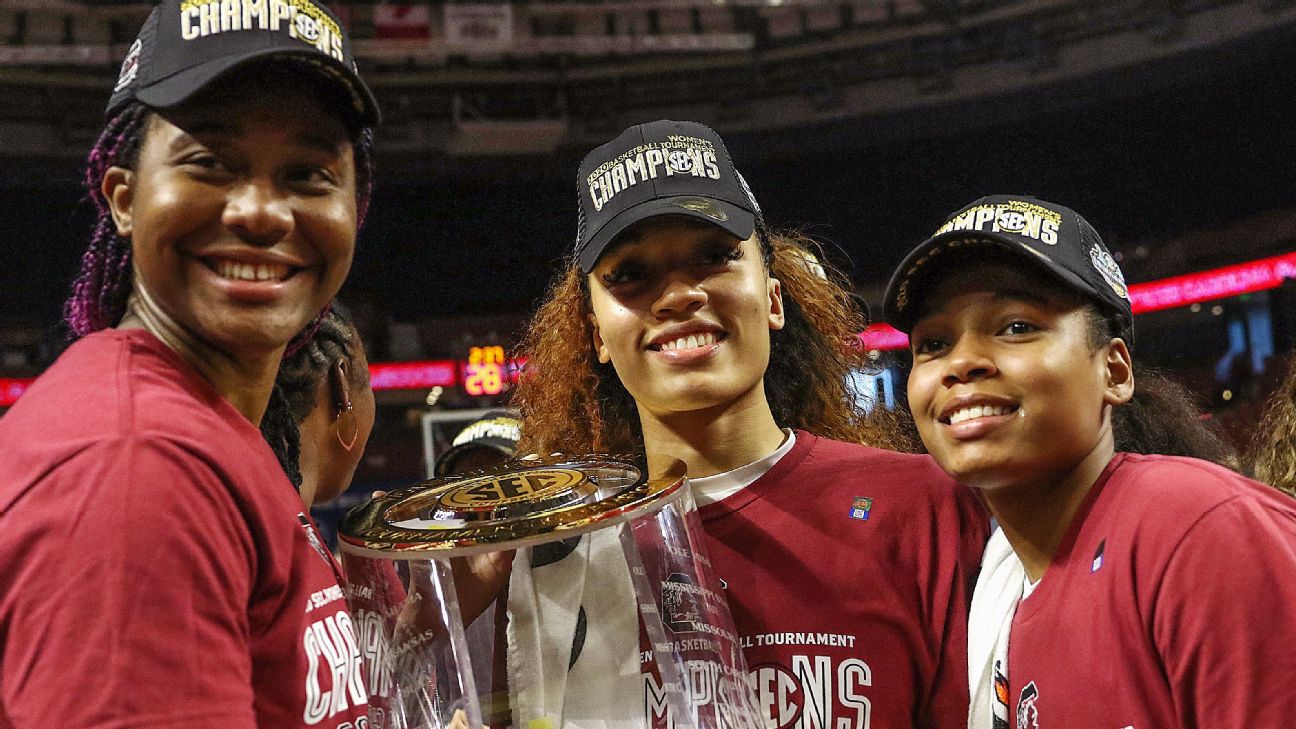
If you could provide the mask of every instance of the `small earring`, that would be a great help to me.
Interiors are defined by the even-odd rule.
[[[339,412],[335,420],[335,431],[341,447],[348,452],[352,450],[358,437],[358,423],[355,416],[352,403],[347,403]],[[349,431],[349,437],[342,434],[344,429]]]

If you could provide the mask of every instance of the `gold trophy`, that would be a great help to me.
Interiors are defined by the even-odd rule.
[[[759,729],[756,702],[721,583],[712,571],[694,501],[681,464],[655,480],[632,457],[597,456],[510,461],[493,469],[428,481],[383,495],[349,512],[338,531],[354,630],[364,663],[373,729],[440,729],[453,726],[531,729],[635,729],[640,728]]]

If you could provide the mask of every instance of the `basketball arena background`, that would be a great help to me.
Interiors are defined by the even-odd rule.
[[[888,271],[949,212],[986,193],[1026,193],[1075,207],[1102,232],[1132,284],[1141,360],[1185,380],[1239,444],[1247,439],[1262,403],[1290,362],[1296,326],[1296,1],[1131,0],[1107,2],[1052,0],[657,0],[621,1],[518,0],[468,3],[329,3],[352,32],[361,69],[383,106],[375,197],[342,298],[356,313],[374,369],[379,419],[354,485],[337,509],[376,488],[415,481],[463,421],[504,400],[520,365],[510,355],[518,333],[572,241],[576,225],[575,170],[582,155],[629,125],[660,117],[704,121],[722,134],[773,225],[803,228],[825,242],[876,313]],[[58,319],[91,219],[79,177],[122,57],[151,5],[135,2],[0,0],[0,413],[58,353],[67,339]],[[877,325],[861,334],[884,370],[862,378],[883,406],[903,405],[904,337]]]

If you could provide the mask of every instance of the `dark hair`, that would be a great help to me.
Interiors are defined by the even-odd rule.
[[[88,156],[84,179],[88,197],[95,206],[97,215],[88,247],[82,255],[80,269],[64,308],[64,316],[74,339],[100,330],[116,326],[125,314],[132,283],[130,239],[118,235],[108,202],[101,190],[102,179],[110,167],[119,166],[134,169],[153,117],[152,109],[138,102],[131,102],[109,121]],[[353,139],[356,179],[357,229],[363,222],[371,198],[373,175],[373,137],[371,128],[357,130]],[[317,322],[313,322],[294,338],[294,344],[307,338]]]
[[[318,387],[327,378],[331,365],[340,358],[349,364],[352,384],[362,386],[368,383],[369,370],[357,366],[356,354],[360,345],[354,324],[341,306],[336,303],[319,318],[319,325],[302,347],[282,360],[269,403],[260,425],[261,432],[294,486],[299,488],[302,481],[300,470],[300,424],[316,406]]]
[[[1203,419],[1204,410],[1189,391],[1178,382],[1154,370],[1135,366],[1134,373],[1135,388],[1130,401],[1113,409],[1112,426],[1116,450],[1133,453],[1184,456],[1206,460],[1237,470],[1240,464],[1237,452],[1223,436],[1215,422]],[[1115,313],[1091,303],[1085,303],[1089,318],[1089,343],[1094,352],[1119,334],[1121,325]]]
[[[818,244],[797,232],[770,234],[761,251],[771,275],[782,283],[785,324],[781,331],[771,332],[770,360],[764,376],[765,393],[776,423],[782,427],[801,428],[822,436],[886,448],[913,448],[903,433],[893,425],[885,408],[875,408],[868,416],[855,407],[855,393],[848,377],[854,370],[868,366],[857,336],[865,324],[864,316],[843,285],[841,276],[829,266],[819,250],[816,256],[826,270],[822,276],[807,262],[806,253],[816,251]],[[512,398],[523,419],[520,453],[642,452],[643,446],[635,401],[610,364],[599,363],[593,353],[588,280],[574,260],[569,260],[530,322],[520,349],[528,364]]]
[[[72,294],[65,304],[64,314],[73,336],[78,337],[115,325],[124,315],[131,282],[131,253],[129,240],[118,235],[108,202],[101,190],[101,183],[108,169],[113,166],[135,167],[152,116],[150,108],[133,102],[109,120],[88,157],[84,180],[88,196],[95,206],[97,217],[88,247],[82,255],[80,272],[73,285]]]

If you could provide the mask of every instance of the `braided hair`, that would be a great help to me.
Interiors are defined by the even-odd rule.
[[[131,282],[130,240],[118,235],[108,202],[101,189],[101,182],[110,166],[121,166],[134,169],[151,119],[151,109],[134,101],[109,121],[89,154],[84,180],[88,196],[95,207],[97,216],[89,245],[82,256],[80,272],[74,283],[71,296],[65,304],[64,315],[74,337],[80,337],[115,325],[124,315]]]
[[[134,169],[153,117],[152,109],[137,101],[129,104],[109,120],[88,157],[84,180],[88,196],[95,206],[97,215],[89,245],[82,256],[80,269],[64,308],[64,316],[74,339],[117,325],[125,314],[132,283],[131,239],[118,235],[108,202],[101,189],[101,183],[109,167],[118,166]],[[373,185],[373,132],[368,127],[355,130],[353,137],[356,183],[357,227],[361,225],[367,213]],[[288,344],[290,352],[300,347],[320,325],[321,317],[317,317]]]
[[[316,406],[318,389],[328,376],[332,364],[340,358],[347,362],[352,385],[358,388],[368,384],[369,370],[358,366],[356,356],[360,346],[358,334],[350,317],[339,304],[335,303],[316,320],[320,323],[303,345],[282,360],[269,403],[260,425],[262,434],[295,488],[300,488],[302,481],[300,469],[301,442],[299,425]]]

